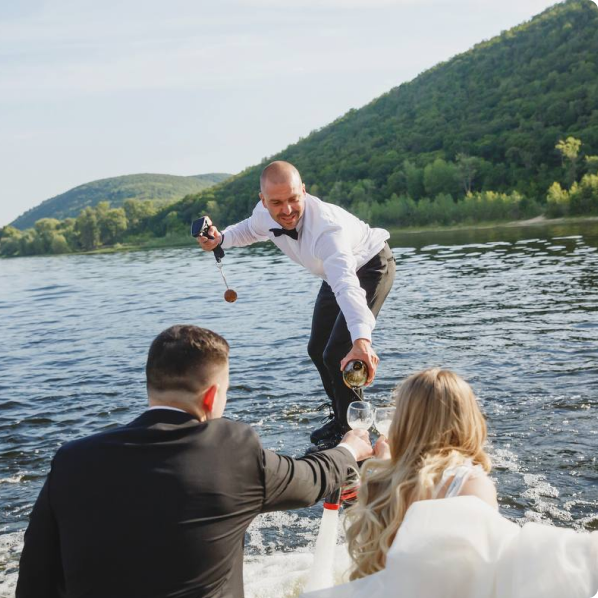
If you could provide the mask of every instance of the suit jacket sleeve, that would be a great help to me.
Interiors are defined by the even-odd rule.
[[[21,555],[16,593],[16,598],[59,598],[65,595],[63,591],[64,587],[58,528],[50,503],[51,472],[50,472],[34,506],[25,535],[24,547]]]
[[[297,459],[279,455],[271,451],[263,449],[263,457],[265,498],[262,511],[286,510],[310,506],[331,493],[342,485],[357,468],[357,463],[349,451],[341,447],[317,453]]]

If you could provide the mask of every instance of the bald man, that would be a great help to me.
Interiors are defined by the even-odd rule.
[[[387,242],[390,234],[385,230],[371,227],[343,209],[307,194],[298,170],[288,162],[274,161],[263,170],[260,180],[260,201],[249,218],[226,228],[222,233],[212,224],[208,232],[214,238],[197,237],[203,250],[211,251],[219,245],[224,249],[271,240],[289,257],[323,280],[314,309],[308,352],[320,375],[324,389],[331,402],[332,411],[329,421],[311,434],[311,441],[321,450],[337,445],[348,428],[346,416],[348,405],[357,398],[354,391],[343,385],[342,370],[348,361],[358,359],[366,363],[369,371],[368,384],[374,379],[379,359],[372,346],[372,333],[377,315],[392,286],[396,268],[393,256]]]

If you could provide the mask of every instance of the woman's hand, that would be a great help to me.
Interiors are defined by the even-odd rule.
[[[380,459],[388,460],[391,456],[390,447],[385,436],[381,435],[377,441],[374,447],[374,457]]]

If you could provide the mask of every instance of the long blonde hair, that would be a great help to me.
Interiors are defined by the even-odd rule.
[[[467,459],[489,471],[491,467],[489,458],[484,451],[486,436],[486,425],[471,387],[460,377],[451,371],[434,368],[410,376],[393,393],[396,403],[396,409],[389,433],[391,460],[369,459],[362,467],[362,478],[357,502],[347,513],[347,537],[349,550],[354,566],[350,579],[357,579],[384,569],[387,553],[410,505],[416,501],[430,499],[446,468],[461,464]]]

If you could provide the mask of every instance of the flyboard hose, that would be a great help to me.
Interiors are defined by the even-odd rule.
[[[339,511],[342,503],[351,504],[356,498],[359,485],[358,479],[356,482],[340,488],[325,498],[323,508],[323,512],[314,552],[314,559],[305,588],[306,592],[328,588],[334,586],[334,560],[338,530]],[[348,363],[343,372],[343,379],[346,385],[352,389],[358,400],[363,400],[356,389],[365,386],[368,375],[367,365],[363,362],[356,360]]]
[[[216,261],[216,265],[221,275],[227,290],[224,292],[224,299],[231,304],[237,300],[237,294],[234,290],[229,288],[226,278],[224,275],[222,260],[225,255],[222,247],[219,245],[212,250]],[[191,235],[195,238],[201,236],[210,239],[214,239],[208,232],[209,228],[212,224],[208,216],[204,216],[193,221],[191,228]]]

